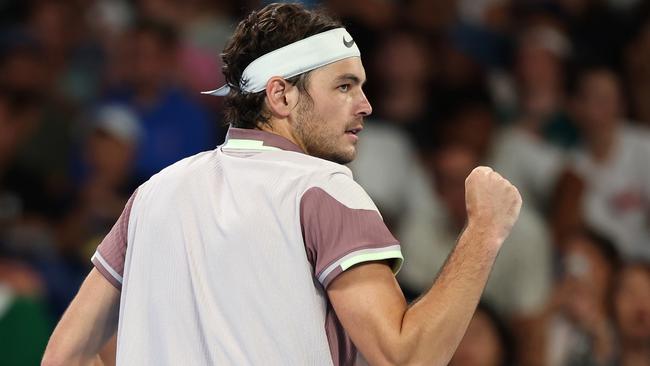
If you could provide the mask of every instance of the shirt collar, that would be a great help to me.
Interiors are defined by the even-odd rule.
[[[254,129],[247,129],[230,127],[228,130],[224,147],[234,147],[250,149],[259,149],[263,150],[277,148],[283,150],[304,153],[304,152],[299,146],[282,136],[266,131]]]

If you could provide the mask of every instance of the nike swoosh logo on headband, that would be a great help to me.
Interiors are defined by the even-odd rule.
[[[344,45],[348,48],[350,48],[354,45],[355,41],[353,39],[349,41],[347,41],[345,40],[345,36],[343,37],[343,41]]]

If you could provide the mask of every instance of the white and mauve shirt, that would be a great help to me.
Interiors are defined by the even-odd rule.
[[[230,128],[224,146],[185,159],[161,171],[137,189],[115,226],[99,246],[92,260],[97,269],[121,292],[117,345],[117,365],[352,365],[357,352],[338,320],[324,290],[339,274],[358,263],[391,259],[396,271],[403,262],[399,243],[390,233],[372,201],[344,166],[304,154],[298,146],[277,135],[261,131]]]

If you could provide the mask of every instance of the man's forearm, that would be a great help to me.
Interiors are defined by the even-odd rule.
[[[43,358],[42,365],[87,365],[100,360],[97,355],[100,349],[115,332],[117,326],[119,307],[119,291],[112,286],[97,270],[93,269],[83,284],[79,292],[65,313],[51,336]]]
[[[461,236],[454,250],[443,267],[432,287],[425,295],[407,309],[403,317],[399,343],[402,345],[402,358],[408,364],[447,365],[462,338],[472,317],[488,278],[499,248],[501,239],[495,238],[488,234],[468,227]]]

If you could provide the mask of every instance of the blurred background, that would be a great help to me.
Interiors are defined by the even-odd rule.
[[[374,200],[394,234],[401,240],[406,261],[398,278],[410,301],[429,288],[465,223],[464,179],[474,166],[488,164],[518,186],[525,200],[521,217],[498,258],[483,300],[451,365],[650,365],[650,0],[329,0],[303,2],[309,6],[323,6],[342,19],[359,45],[368,76],[367,91],[374,109],[361,136],[358,159],[349,167]],[[0,356],[2,365],[37,365],[50,333],[91,267],[90,256],[118,217],[132,190],[149,177],[176,160],[219,145],[225,136],[219,99],[198,94],[223,84],[219,55],[239,18],[267,2],[212,0],[0,0]]]

